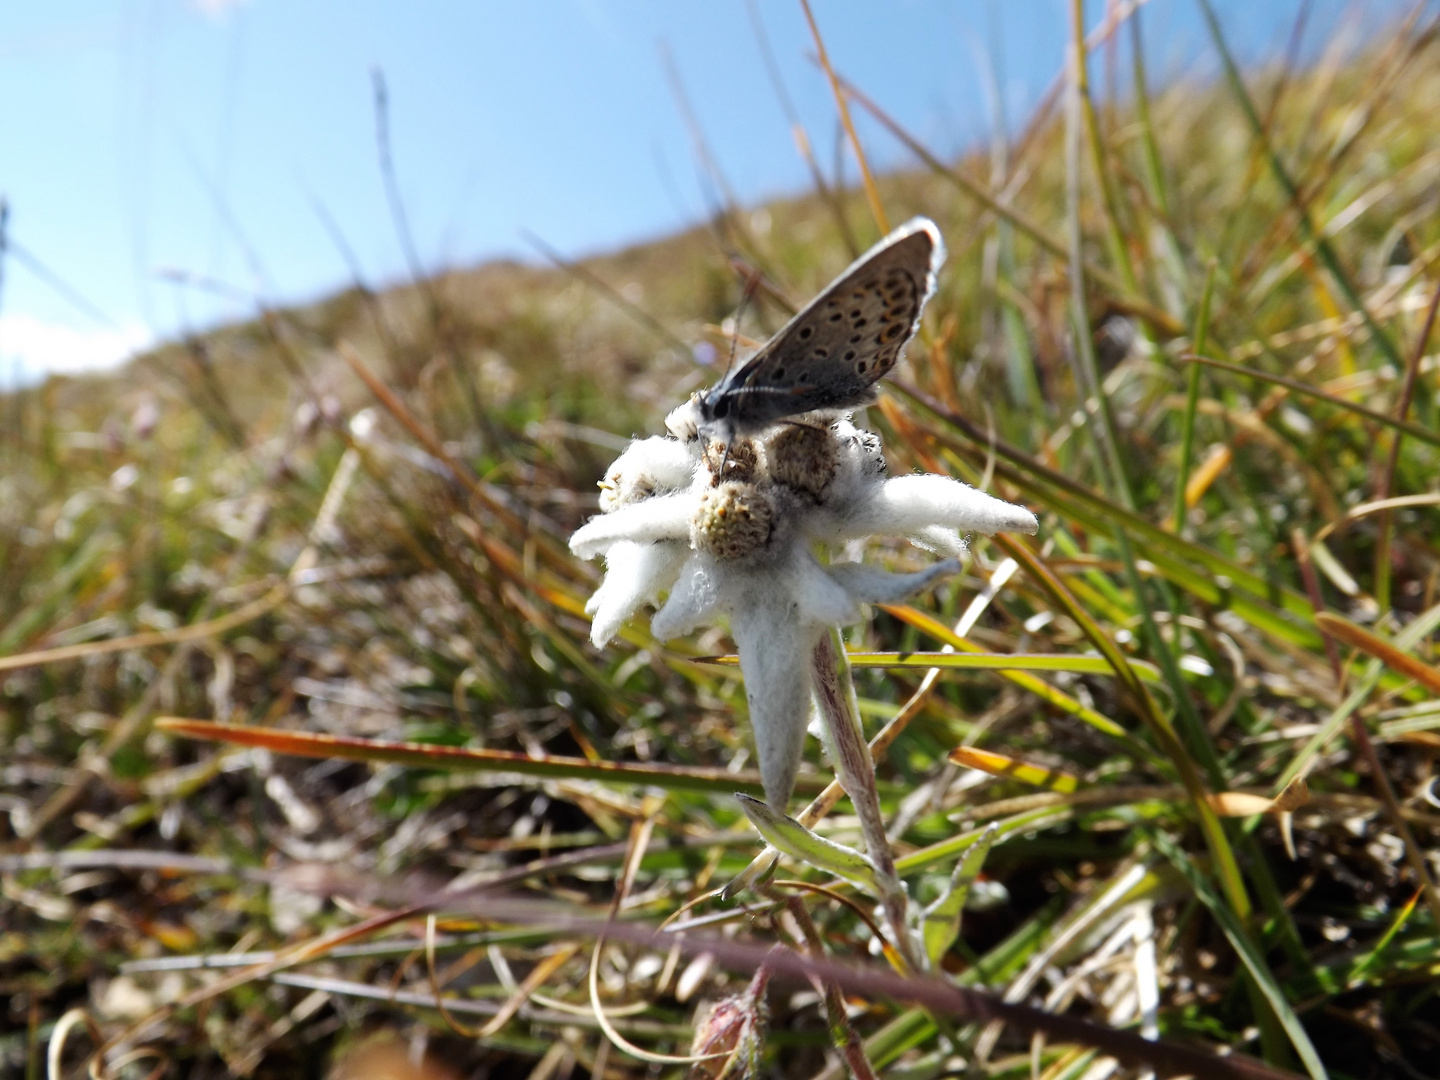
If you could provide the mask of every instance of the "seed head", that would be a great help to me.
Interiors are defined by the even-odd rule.
[[[796,423],[785,425],[765,444],[771,478],[777,483],[819,499],[835,477],[839,456],[835,438],[830,429]]]
[[[752,483],[755,479],[759,463],[759,455],[754,442],[749,439],[735,438],[728,444],[716,439],[708,440],[703,457],[704,464],[711,476],[711,486],[718,486],[722,481]],[[720,476],[723,463],[724,475]]]
[[[623,506],[689,486],[693,476],[694,462],[683,446],[672,439],[650,438],[632,442],[625,452],[612,464],[601,481],[600,508],[604,513],[611,513]]]
[[[701,496],[691,522],[691,544],[698,551],[704,551],[723,561],[737,559],[763,551],[768,541],[774,524],[774,510],[769,499],[756,486],[731,481],[706,491]]]

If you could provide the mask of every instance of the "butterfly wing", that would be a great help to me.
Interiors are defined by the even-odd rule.
[[[937,227],[929,219],[918,218],[893,232],[860,258],[797,315],[750,360],[706,396],[709,411],[737,431],[759,429],[781,418],[817,409],[847,408],[866,402],[871,386],[893,368],[905,345],[917,330],[924,304],[933,291],[945,250]]]

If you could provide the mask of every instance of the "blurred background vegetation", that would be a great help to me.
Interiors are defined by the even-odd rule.
[[[1094,38],[1093,76],[1123,95],[1056,93],[1016,138],[958,161],[936,158],[906,132],[916,169],[758,207],[726,206],[702,229],[573,266],[487,265],[376,293],[365,287],[158,348],[114,375],[48,380],[0,403],[0,1075],[46,1076],[48,1048],[69,1076],[107,1039],[111,1076],[321,1075],[348,1050],[353,1074],[446,1076],[680,1075],[687,1066],[639,1061],[600,1032],[586,988],[591,952],[555,935],[466,915],[427,926],[423,915],[382,925],[402,883],[506,878],[507,889],[603,910],[620,889],[626,914],[656,922],[679,913],[712,931],[795,946],[775,899],[713,897],[761,848],[728,791],[750,777],[743,689],[731,669],[694,660],[731,650],[723,632],[660,647],[638,620],[612,648],[592,650],[582,606],[598,572],[567,554],[566,536],[595,510],[595,481],[632,435],[656,433],[667,410],[718,375],[749,270],[767,282],[739,330],[761,340],[883,231],[875,217],[931,216],[951,252],[920,338],[866,424],[882,432],[892,471],[945,471],[1032,507],[1043,523],[1034,540],[976,543],[964,576],[915,603],[944,628],[909,610],[879,612],[850,638],[855,650],[933,650],[980,594],[983,610],[965,640],[989,654],[1101,652],[1153,664],[1146,696],[1117,674],[857,670],[868,732],[906,709],[915,716],[877,765],[900,866],[918,899],[935,896],[977,826],[1002,825],[943,975],[1049,1008],[1334,1077],[1432,1077],[1440,1052],[1440,806],[1434,787],[1439,728],[1436,356],[1429,322],[1440,277],[1440,69],[1434,13],[1424,9],[1357,50],[1336,46],[1320,62],[1156,89]],[[886,1075],[1107,1075],[1120,1069],[1079,1045],[1019,1039],[891,1003],[851,997],[837,1026],[816,992],[772,987],[760,1069],[784,1077],[842,1076],[847,1038]],[[620,1033],[654,1054],[685,1055],[700,1005],[743,990],[751,973],[611,944],[599,955],[598,992]],[[505,759],[400,763],[372,750],[316,759],[181,737],[154,724],[162,716],[571,760],[564,776]],[[797,892],[831,956],[869,959],[864,896]],[[1310,799],[1291,811],[1227,816],[1216,833],[1180,783],[1195,768],[1209,790],[1269,798],[1303,775]],[[949,762],[956,747],[984,748],[1052,774],[988,773]],[[736,783],[676,781],[653,764],[737,770]],[[844,802],[817,831],[854,845],[857,825]],[[812,739],[801,786],[808,797],[829,777]],[[292,963],[245,969],[301,942],[315,945]],[[326,890],[272,872],[325,867]],[[786,862],[780,876],[824,885],[818,870]],[[857,87],[848,108],[885,118]],[[914,563],[901,544],[870,557]],[[1184,765],[1155,732],[1174,728]],[[1194,353],[1248,370],[1189,364]]]

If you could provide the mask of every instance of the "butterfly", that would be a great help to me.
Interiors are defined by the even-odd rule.
[[[917,217],[888,235],[858,259],[794,317],[749,360],[695,400],[696,425],[702,435],[721,439],[727,446],[738,436],[754,433],[784,418],[816,410],[853,408],[871,402],[874,384],[894,367],[904,347],[917,330],[924,305],[932,294],[945,253],[938,227],[927,218]]]

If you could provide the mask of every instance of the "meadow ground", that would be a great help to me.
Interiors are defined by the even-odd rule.
[[[914,152],[916,171],[753,209],[727,208],[695,233],[566,269],[489,266],[378,294],[361,284],[332,300],[167,346],[112,377],[52,381],[0,402],[0,1074],[72,1076],[103,1045],[106,1076],[319,1076],[349,1052],[348,1076],[464,1076],[681,1075],[699,1016],[736,1069],[789,1077],[1143,1074],[1104,1031],[1161,1037],[1150,1060],[1174,1072],[1173,1047],[1224,1048],[1312,1077],[1430,1077],[1440,1056],[1440,802],[1434,784],[1440,722],[1436,300],[1440,295],[1440,39],[1422,13],[1355,52],[1337,44],[1317,64],[1156,91],[1097,42],[1096,85],[1126,87],[1123,105],[1060,88],[1017,140],[961,162],[936,159],[854,87],[846,100]],[[918,213],[937,221],[951,251],[920,336],[864,424],[882,435],[891,473],[944,472],[1035,510],[1039,535],[975,540],[961,575],[848,631],[855,679],[893,854],[912,911],[933,904],[987,825],[997,825],[953,940],[941,940],[927,981],[881,944],[883,888],[833,875],[862,833],[849,801],[794,827],[776,875],[729,898],[718,895],[765,847],[732,792],[757,790],[744,695],[723,629],[661,645],[642,616],[598,651],[582,608],[600,573],[568,552],[566,538],[596,510],[595,483],[632,434],[658,434],[666,411],[714,378],[746,280],[765,275],[739,330],[761,340],[891,224]],[[986,1025],[954,988],[979,989],[1094,1026]],[[831,771],[810,739],[792,814],[824,788]],[[914,570],[932,557],[899,542],[870,546],[867,559]],[[749,994],[756,951],[782,947],[764,994]],[[644,936],[665,919],[687,925],[688,952]],[[591,922],[615,910],[631,929],[595,948]],[[1239,1075],[1234,1058],[1212,1058],[1200,1075]],[[485,885],[432,907],[438,888]],[[1017,671],[1012,653],[1054,656]]]

